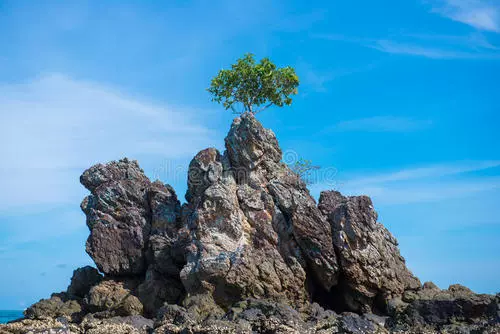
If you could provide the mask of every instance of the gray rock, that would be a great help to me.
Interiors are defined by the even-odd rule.
[[[495,296],[483,294],[476,294],[466,287],[456,284],[451,286],[446,290],[439,290],[437,287],[427,284],[426,288],[410,294],[405,293],[402,301],[395,302],[391,302],[390,312],[392,317],[390,326],[394,328],[410,328],[428,326],[434,328],[443,328],[444,326],[461,325],[453,330],[456,330],[460,327],[468,329],[487,327],[491,325],[500,324],[500,321],[498,301]]]
[[[196,295],[205,294],[217,305],[224,308],[240,300],[251,297],[267,298],[278,301],[287,301],[294,305],[303,305],[310,297],[306,282],[308,269],[318,283],[327,289],[336,283],[338,268],[331,238],[330,226],[316,206],[314,201],[299,178],[280,162],[281,152],[273,133],[265,128],[251,115],[247,114],[234,121],[226,140],[226,153],[222,156],[216,149],[210,148],[199,152],[191,162],[188,177],[187,204],[182,209],[185,224],[191,231],[191,243],[188,249],[187,263],[181,272],[181,278],[190,299]]]
[[[321,192],[319,204],[320,210],[327,216],[333,230],[333,242],[338,253],[342,274],[342,281],[336,293],[342,298],[347,308],[353,311],[371,312],[374,307],[383,312],[388,299],[403,294],[406,289],[420,289],[420,282],[406,267],[404,258],[400,254],[397,241],[384,226],[377,222],[377,215],[369,197],[363,196],[344,197],[339,192],[333,191]]]
[[[137,287],[137,295],[144,306],[145,314],[150,317],[154,317],[159,309],[167,302],[173,304],[180,303],[184,296],[184,289],[179,279],[174,279],[167,276],[164,276],[152,268],[150,268],[146,273],[145,280]]]
[[[90,291],[84,300],[85,309],[89,312],[94,313],[100,313],[99,317],[104,318],[118,316],[141,315],[143,314],[143,306],[139,299],[134,295],[134,291],[137,285],[137,281],[116,281],[108,279],[89,289]]]
[[[431,282],[420,284],[407,268],[399,252],[397,241],[377,220],[377,215],[368,196],[346,197],[337,192],[323,192],[318,207],[302,180],[281,162],[281,150],[273,132],[263,128],[253,115],[245,114],[234,120],[226,140],[226,151],[222,154],[212,148],[199,152],[189,164],[187,202],[181,207],[173,188],[158,181],[150,182],[136,162],[125,159],[104,165],[99,164],[82,173],[81,182],[92,193],[82,203],[90,233],[86,248],[104,277],[91,267],[76,269],[67,293],[56,294],[29,307],[25,312],[26,318],[0,327],[0,332],[16,333],[39,332],[100,334],[105,333],[305,333],[309,334],[406,332],[411,333],[500,333],[500,296],[479,295],[460,285],[454,285],[443,291]]]
[[[43,299],[27,308],[24,312],[25,317],[29,319],[39,319],[37,320],[53,319],[61,317],[74,321],[78,321],[82,315],[82,307],[79,301],[72,299],[65,293],[55,293],[48,299]]]
[[[87,266],[74,270],[70,285],[67,290],[68,294],[76,297],[83,298],[89,292],[90,288],[99,283],[102,279],[102,275],[94,268],[89,266]]]
[[[136,161],[131,161],[125,159],[115,162],[104,165],[98,164],[85,171],[80,178],[82,184],[93,193],[84,199],[81,206],[87,217],[87,224],[91,230],[86,249],[88,254],[92,257],[100,271],[108,275],[136,275],[144,273],[147,267],[145,255],[147,242],[151,227],[149,207],[147,193],[150,182],[139,167]]]

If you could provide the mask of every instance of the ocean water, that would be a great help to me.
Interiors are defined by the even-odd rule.
[[[9,321],[17,319],[23,317],[23,311],[15,310],[0,310],[0,323],[6,323]]]

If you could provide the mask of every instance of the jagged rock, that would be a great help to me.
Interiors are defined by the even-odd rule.
[[[281,163],[281,152],[273,132],[263,128],[253,115],[247,114],[234,121],[226,141],[226,155],[221,155],[216,149],[210,148],[199,152],[190,164],[188,175],[187,205],[182,209],[186,224],[192,230],[192,239],[186,265],[180,274],[189,296],[206,293],[212,297],[215,303],[223,308],[246,297],[261,297],[288,301],[293,305],[301,305],[309,299],[306,283],[307,273],[310,267],[311,274],[322,287],[329,288],[335,284],[338,270],[331,238],[330,227],[300,179]]]
[[[76,322],[82,315],[82,307],[78,301],[70,298],[67,293],[53,293],[49,299],[43,299],[27,308],[24,312],[25,318],[42,320],[46,319],[63,317]]]
[[[157,313],[156,318],[156,322],[155,327],[159,327],[163,324],[172,324],[178,326],[190,324],[193,325],[194,321],[192,314],[187,310],[183,307],[178,305],[166,304],[160,308]]]
[[[291,255],[285,259],[278,249],[277,245],[280,237],[273,227],[273,216],[276,211],[271,198],[266,192],[248,188],[237,184],[227,159],[214,149],[207,149],[199,153],[190,164],[188,190],[189,204],[184,208],[186,223],[193,231],[192,242],[186,265],[180,274],[187,292],[193,295],[207,292],[218,305],[225,307],[248,296],[259,296],[273,298],[289,298],[294,302],[303,302],[305,298],[304,284],[305,274],[298,260]],[[286,229],[282,228],[284,234]]]
[[[348,309],[358,312],[370,312],[374,308],[384,309],[388,299],[401,294],[407,289],[420,289],[420,282],[406,267],[404,258],[400,254],[397,241],[384,226],[377,222],[377,214],[374,209],[370,198],[366,196],[345,197],[335,191],[321,192],[319,204],[320,210],[327,216],[333,230],[333,241],[338,253],[342,274],[342,280],[335,292],[343,301]]]
[[[68,294],[76,297],[83,298],[89,292],[90,288],[99,283],[102,279],[102,275],[94,268],[89,266],[87,266],[74,270],[70,285],[67,290]]]
[[[90,266],[75,270],[67,293],[55,294],[49,299],[40,301],[26,310],[26,318],[7,325],[0,325],[0,333],[183,333],[292,333],[321,334],[348,333],[352,334],[400,332],[404,333],[500,333],[500,296],[478,295],[463,286],[454,285],[443,291],[429,281],[422,286],[406,267],[395,239],[378,221],[369,197],[345,197],[337,192],[322,192],[319,207],[310,195],[304,182],[281,161],[281,150],[273,132],[264,128],[250,113],[235,119],[225,140],[226,150],[222,155],[213,147],[199,152],[189,164],[187,201],[182,208],[173,188],[159,181],[151,182],[135,161],[124,160],[93,166],[82,174],[81,183],[92,193],[82,203],[90,233],[86,248],[104,277]]]
[[[151,267],[147,272],[143,283],[140,284],[137,289],[137,294],[144,307],[145,314],[149,316],[154,317],[159,309],[167,302],[168,303],[175,304],[181,302],[184,295],[184,289],[181,283],[178,279],[174,279],[167,276],[163,276]]]
[[[148,189],[148,200],[152,216],[151,222],[153,233],[164,232],[172,233],[177,231],[180,226],[180,210],[181,208],[180,203],[174,190],[170,185],[166,185],[159,181],[154,181]]]
[[[138,283],[134,281],[123,282],[125,281],[116,281],[108,279],[91,288],[90,291],[84,300],[86,310],[92,313],[100,312],[100,318],[118,316],[142,315],[143,311],[143,306],[140,301],[133,293]]]
[[[80,178],[81,183],[90,190],[92,194],[86,197],[82,202],[81,207],[87,217],[87,224],[91,231],[90,235],[87,241],[87,252],[93,259],[100,271],[108,275],[136,275],[144,273],[147,267],[145,256],[147,241],[151,227],[150,217],[151,215],[148,203],[147,192],[150,182],[140,168],[137,162],[124,159],[117,162],[112,162],[105,165],[98,164],[85,171]]]
[[[471,328],[481,328],[491,326],[495,324],[500,324],[500,309],[498,306],[498,298],[492,295],[476,294],[466,287],[456,284],[451,286],[446,290],[440,290],[434,285],[427,284],[422,290],[405,292],[402,299],[394,300],[390,302],[390,311],[393,318],[390,325],[395,328],[409,328],[425,326],[432,326],[439,329],[447,326],[463,324],[467,325]]]
[[[355,314],[348,314],[338,315],[331,311],[322,309],[318,304],[310,305],[300,312],[289,305],[267,300],[248,299],[239,302],[232,306],[225,315],[218,317],[213,317],[206,320],[196,321],[194,316],[187,310],[182,307],[167,305],[160,310],[154,333],[246,333],[250,334],[259,333],[304,333],[308,334],[319,333],[323,334],[344,333],[356,334],[375,333],[388,333],[387,329],[366,317],[362,317]]]
[[[267,192],[272,196],[275,206],[282,212],[290,227],[294,240],[299,246],[308,265],[312,270],[319,284],[328,289],[336,284],[338,269],[336,257],[331,240],[331,228],[318,209],[314,200],[310,195],[304,183],[286,165],[281,162],[282,151],[274,134],[271,130],[263,128],[262,124],[251,114],[247,113],[234,120],[228,135],[225,139],[227,154],[231,163],[231,167],[236,173],[238,184],[246,184],[255,189],[266,188]]]

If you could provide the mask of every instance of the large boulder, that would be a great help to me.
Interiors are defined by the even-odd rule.
[[[112,162],[105,165],[98,164],[85,171],[80,178],[81,183],[91,191],[91,195],[87,196],[82,202],[81,207],[87,217],[87,224],[91,232],[87,242],[86,250],[95,262],[100,271],[108,275],[120,276],[137,275],[144,273],[147,267],[146,262],[146,250],[147,240],[151,230],[150,211],[148,201],[147,192],[150,182],[136,161],[131,161],[126,158],[117,162]]]
[[[86,295],[93,286],[98,284],[102,279],[102,275],[94,268],[89,266],[85,266],[74,270],[70,285],[67,290],[68,294],[75,297],[82,298]]]
[[[476,330],[478,332],[484,328],[488,328],[497,324],[495,328],[500,329],[500,300],[499,296],[488,295],[484,294],[476,294],[466,287],[457,284],[451,285],[447,290],[441,290],[433,284],[425,283],[422,290],[414,291],[406,291],[402,297],[394,299],[389,302],[389,310],[392,316],[390,326],[396,329],[403,329],[425,327],[431,327],[437,329],[457,329],[461,327],[465,327]]]
[[[105,275],[126,277],[144,275],[150,264],[154,265],[156,270],[179,280],[179,273],[185,263],[183,236],[189,235],[186,231],[182,233],[180,203],[172,187],[159,181],[150,182],[136,161],[122,160],[104,165],[98,164],[85,171],[81,177],[81,182],[92,193],[84,199],[81,206],[87,217],[87,224],[91,231],[87,244],[87,251],[98,267]]]
[[[134,294],[138,282],[134,281],[117,281],[108,279],[91,288],[84,300],[84,304],[87,311],[91,313],[100,313],[102,317],[124,316],[139,315],[143,315],[143,306],[139,299]]]
[[[420,282],[406,267],[404,258],[400,254],[397,241],[383,225],[377,222],[377,215],[369,197],[363,196],[346,197],[335,191],[321,192],[319,203],[320,210],[327,216],[332,228],[333,241],[339,257],[342,275],[342,280],[335,291],[337,298],[341,298],[347,309],[358,312],[369,312],[374,308],[384,311],[387,300],[395,296],[402,295],[405,290],[420,289]]]
[[[53,319],[61,317],[74,321],[78,321],[82,315],[82,307],[79,301],[72,299],[67,293],[53,293],[49,299],[43,299],[27,308],[24,312],[25,317],[29,319],[39,319],[37,320]]]
[[[144,281],[138,286],[137,291],[138,297],[144,306],[144,314],[150,317],[154,317],[159,309],[166,303],[175,304],[180,303],[184,296],[185,291],[183,286],[179,279],[174,278],[170,276],[166,276],[158,272],[151,266],[146,273]]]

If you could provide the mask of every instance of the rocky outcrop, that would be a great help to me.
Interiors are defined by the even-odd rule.
[[[371,200],[365,196],[346,197],[335,191],[322,192],[318,206],[310,195],[304,182],[281,161],[282,153],[274,133],[266,129],[249,113],[235,119],[225,140],[225,153],[211,147],[198,153],[189,164],[186,204],[181,205],[173,188],[159,181],[151,182],[136,162],[127,159],[91,167],[81,175],[81,183],[92,193],[81,202],[90,232],[86,249],[100,271],[88,266],[75,270],[67,291],[38,302],[26,310],[25,319],[0,327],[0,333],[52,332],[69,333],[264,333],[432,333],[442,331],[448,333],[500,333],[499,309],[500,296],[478,295],[457,284],[443,291],[431,283],[421,284],[406,266],[395,238],[379,223]]]
[[[265,298],[286,302],[298,307],[311,299],[310,287],[315,284],[327,290],[336,284],[339,270],[333,245],[330,225],[317,207],[302,181],[281,160],[281,150],[272,131],[265,129],[251,114],[234,121],[226,140],[226,151],[224,155],[212,148],[200,151],[189,165],[187,203],[183,209],[186,225],[192,231],[187,263],[181,273],[181,278],[190,296],[206,295],[213,300],[214,306],[223,309],[240,300],[247,298]],[[309,281],[314,283],[308,286]]]
[[[77,321],[81,319],[82,315],[82,306],[79,301],[70,298],[67,293],[61,292],[63,293],[55,293],[48,299],[43,299],[26,309],[24,313],[25,317],[29,319],[34,319],[41,320],[53,318],[64,318],[73,321]]]
[[[89,266],[86,266],[81,268],[74,270],[70,285],[67,290],[67,293],[71,296],[78,298],[84,298],[89,292],[91,288],[99,283],[102,279],[102,275],[94,268]]]
[[[388,300],[395,296],[402,295],[405,290],[418,290],[421,286],[420,282],[406,267],[404,258],[400,254],[397,241],[383,225],[377,222],[377,216],[370,198],[366,196],[358,196],[346,197],[335,191],[327,191],[320,194],[319,207],[330,223],[333,235],[333,242],[338,254],[342,275],[341,281],[335,292],[349,310],[360,312],[371,312],[373,308],[378,308],[379,313],[385,309]]]
[[[403,329],[420,328],[431,327],[449,331],[454,330],[466,332],[471,329],[478,332],[499,323],[500,319],[499,307],[500,299],[499,295],[495,296],[482,294],[476,294],[466,287],[456,284],[451,286],[445,290],[441,290],[431,282],[427,282],[420,291],[406,291],[403,295],[389,302],[389,311],[392,316],[391,320],[391,324],[394,328]]]
[[[113,162],[106,165],[99,164],[85,171],[79,181],[92,193],[83,200],[81,207],[87,217],[87,225],[91,232],[87,242],[86,250],[95,262],[100,271],[108,275],[123,276],[143,274],[147,270],[146,259],[147,242],[151,228],[151,213],[148,203],[147,192],[150,182],[136,162],[125,159],[118,162]]]
[[[139,315],[143,315],[143,306],[140,301],[133,293],[137,285],[137,282],[131,281],[126,282],[122,281],[106,280],[91,288],[84,300],[86,310],[91,313],[99,313],[99,317],[124,316]]]

